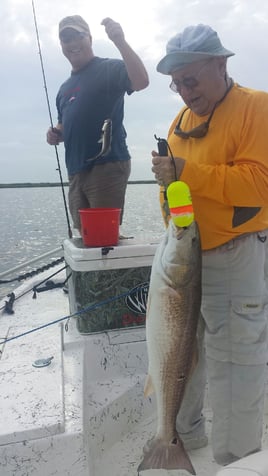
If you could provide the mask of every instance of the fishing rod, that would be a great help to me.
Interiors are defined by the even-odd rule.
[[[48,110],[50,121],[51,128],[54,129],[52,117],[50,104],[47,85],[42,55],[40,42],[38,29],[35,9],[34,0],[32,0],[32,8],[35,28],[39,54],[42,74]],[[68,229],[69,238],[72,238],[72,232],[70,224],[69,216],[68,211],[63,182],[60,164],[58,150],[55,144],[55,149],[57,164],[57,169],[59,173],[61,187],[63,198]]]

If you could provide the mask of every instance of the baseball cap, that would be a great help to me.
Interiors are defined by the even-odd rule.
[[[71,28],[81,33],[85,33],[90,34],[90,30],[88,25],[86,21],[79,15],[75,15],[71,16],[68,16],[62,19],[59,23],[59,36],[63,31],[63,30],[67,28]]]
[[[182,68],[187,65],[199,60],[220,56],[230,57],[234,55],[234,53],[223,46],[216,31],[214,31],[209,25],[197,24],[199,25],[189,26],[169,40],[166,47],[166,54],[158,64],[156,70],[164,74],[169,74]]]

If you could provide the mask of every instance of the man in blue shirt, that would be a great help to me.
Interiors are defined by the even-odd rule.
[[[64,18],[59,24],[59,37],[63,53],[72,65],[71,76],[62,84],[57,95],[56,102],[58,113],[58,125],[54,128],[50,128],[47,133],[47,142],[51,145],[57,145],[63,141],[65,146],[65,158],[69,179],[69,206],[75,228],[80,229],[79,208],[121,208],[121,223],[122,219],[126,187],[130,172],[130,156],[126,143],[126,132],[123,125],[124,111],[124,95],[146,88],[149,83],[147,72],[141,60],[128,44],[125,39],[124,33],[120,25],[108,17],[102,21],[108,35],[120,52],[122,59],[101,58],[94,55],[92,47],[92,39],[88,25],[83,18],[77,15]],[[112,125],[111,147],[108,153],[101,155],[102,146],[101,141],[103,125],[108,118]]]

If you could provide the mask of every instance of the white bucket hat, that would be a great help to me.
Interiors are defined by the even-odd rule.
[[[209,25],[197,24],[199,25],[186,27],[182,32],[171,38],[168,42],[166,48],[166,55],[158,64],[156,69],[159,72],[167,75],[182,68],[187,65],[203,59],[208,59],[212,57],[223,56],[227,57],[235,55],[233,52],[224,48],[216,32]]]

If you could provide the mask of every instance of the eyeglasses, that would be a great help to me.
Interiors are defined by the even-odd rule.
[[[87,34],[83,32],[79,32],[75,30],[71,30],[71,29],[69,30],[64,30],[60,35],[60,41],[65,44],[69,43],[73,41],[82,41],[85,37],[89,36]]]
[[[211,57],[208,61],[203,64],[195,76],[190,76],[185,78],[181,80],[173,79],[170,85],[170,88],[172,91],[180,94],[181,88],[184,87],[188,89],[193,89],[198,86],[199,83],[198,78],[203,69],[212,59]]]
[[[189,131],[183,131],[180,126],[184,115],[186,111],[190,109],[189,107],[185,108],[180,117],[179,121],[174,130],[174,134],[182,138],[182,139],[197,138],[201,138],[205,137],[209,129],[209,125],[210,123],[216,108],[225,98],[231,89],[233,85],[234,84],[232,78],[230,82],[230,83],[221,99],[215,103],[215,104],[207,120]]]

